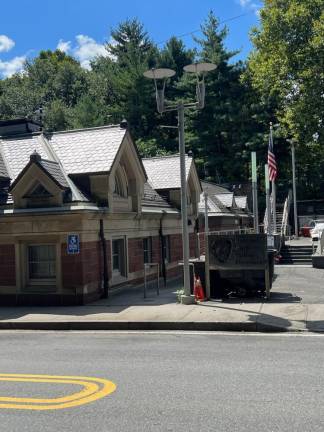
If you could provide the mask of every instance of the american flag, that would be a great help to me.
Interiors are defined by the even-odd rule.
[[[272,126],[270,126],[269,144],[268,149],[268,162],[269,176],[269,180],[274,182],[277,176],[277,168],[276,159],[273,150],[273,145],[272,130]]]

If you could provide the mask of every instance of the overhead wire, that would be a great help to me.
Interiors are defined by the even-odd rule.
[[[227,19],[221,21],[217,24],[221,25],[228,22],[236,20],[245,16],[247,16],[255,12],[251,11],[250,11],[245,13],[231,17]],[[201,33],[203,31],[201,28],[189,32],[178,35],[176,35],[174,36],[180,39],[197,33]],[[156,43],[156,45],[161,45],[169,41],[169,39],[166,39],[166,40]]]

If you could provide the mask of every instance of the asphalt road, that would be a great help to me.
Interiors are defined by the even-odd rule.
[[[165,334],[158,333],[140,334],[99,332],[61,333],[39,332],[0,332],[0,374],[42,374],[83,376],[104,378],[113,381],[117,386],[116,391],[103,398],[81,406],[50,411],[36,411],[0,408],[0,419],[1,431],[20,432],[118,431],[127,432],[164,431],[211,431],[215,432],[258,431],[324,431],[324,363],[323,336],[234,334],[214,334],[210,333],[192,334],[185,333]],[[39,397],[47,398],[63,396],[71,392],[68,384],[6,382],[0,380],[0,397]]]
[[[324,299],[323,270],[310,267],[284,266],[277,265],[275,268],[275,277],[271,293],[271,302],[280,302],[287,303],[291,302],[295,303],[314,304],[319,304],[324,303]]]

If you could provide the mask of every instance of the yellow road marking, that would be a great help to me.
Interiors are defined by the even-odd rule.
[[[108,380],[100,378],[69,376],[36,375],[24,374],[0,374],[0,381],[28,382],[41,383],[67,384],[83,386],[82,390],[64,397],[43,399],[39,398],[0,397],[0,408],[34,410],[54,410],[78,406],[89,403],[104,397],[116,390],[116,385],[112,382]]]

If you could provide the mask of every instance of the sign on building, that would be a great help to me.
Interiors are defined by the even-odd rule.
[[[211,269],[235,270],[246,269],[264,269],[268,267],[267,246],[267,236],[263,234],[243,234],[239,235],[210,235],[209,240],[209,261]]]
[[[80,252],[80,244],[79,235],[77,234],[68,234],[67,249],[67,253],[70,254],[79,254]]]

